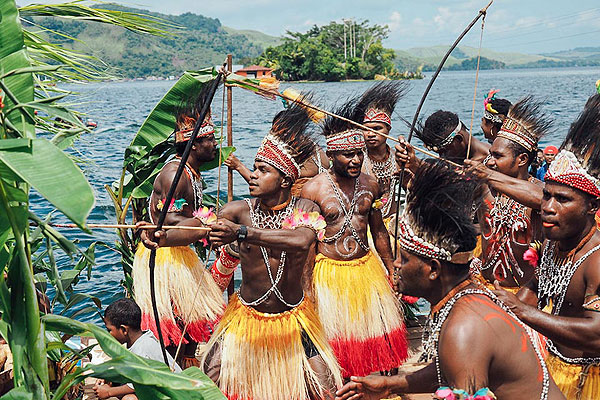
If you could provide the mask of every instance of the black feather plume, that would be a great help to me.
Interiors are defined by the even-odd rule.
[[[369,108],[373,108],[384,111],[391,117],[397,103],[409,90],[409,84],[405,81],[381,81],[370,88],[365,92],[357,104],[355,112],[357,114],[355,118],[360,121],[364,120],[365,114]]]
[[[355,127],[352,123],[343,120],[339,118],[328,115],[322,124],[322,134],[326,137],[336,134]],[[355,111],[359,100],[359,98],[349,98],[342,104],[336,107],[332,113],[353,121],[361,123],[363,121],[359,119]]]
[[[533,137],[538,141],[544,136],[549,133],[553,125],[553,121],[551,117],[542,110],[542,102],[534,99],[532,96],[528,96],[515,103],[509,110],[508,117],[519,122],[528,132]]]
[[[600,93],[589,98],[582,112],[571,126],[561,148],[570,151],[574,154],[585,169],[592,175],[596,177],[600,177]]]

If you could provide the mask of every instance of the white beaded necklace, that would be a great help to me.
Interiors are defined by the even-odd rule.
[[[528,334],[531,345],[535,352],[542,369],[543,377],[542,391],[540,396],[540,400],[547,400],[550,381],[549,373],[542,355],[533,343],[535,342],[533,334],[519,318],[501,301],[488,289],[484,287],[481,289],[465,289],[455,294],[442,308],[435,316],[430,315],[423,333],[423,346],[424,352],[421,359],[429,360],[433,359],[435,363],[438,382],[439,387],[444,384],[439,361],[439,337],[441,330],[453,307],[458,300],[464,296],[475,294],[483,295],[487,296],[515,320]]]
[[[260,246],[261,253],[267,270],[271,286],[264,294],[255,300],[248,302],[242,298],[240,290],[239,297],[241,303],[247,306],[257,306],[265,302],[272,293],[285,305],[291,308],[294,308],[300,305],[304,299],[304,293],[300,301],[295,304],[288,303],[284,298],[283,295],[277,286],[282,277],[286,260],[286,252],[282,251],[280,257],[275,278],[273,278],[268,252],[263,246]],[[293,212],[297,198],[293,196],[290,202],[282,211],[273,211],[273,214],[268,214],[264,212],[258,207],[253,207],[250,199],[245,199],[249,208],[252,227],[256,227],[262,229],[280,229],[284,220]]]

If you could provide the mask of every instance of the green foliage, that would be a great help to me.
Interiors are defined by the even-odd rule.
[[[492,60],[485,57],[481,57],[480,60],[479,67],[481,70],[496,69],[502,69],[506,68],[506,64],[500,61]],[[475,70],[477,67],[477,57],[473,57],[462,61],[460,64],[456,64],[452,65],[447,68],[449,70]]]
[[[314,80],[337,81],[344,79],[373,79],[377,74],[386,75],[394,74],[396,70],[394,63],[395,54],[394,50],[384,48],[382,42],[389,34],[388,26],[372,25],[367,20],[357,23],[349,23],[341,24],[334,22],[321,27],[315,26],[305,33],[295,32],[288,32],[281,45],[267,48],[255,61],[259,64],[273,68],[277,78],[285,80]]]

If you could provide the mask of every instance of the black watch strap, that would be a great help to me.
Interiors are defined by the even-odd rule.
[[[242,242],[243,241],[247,238],[248,232],[247,226],[243,225],[240,225],[239,229],[237,231],[237,238],[238,242]]]

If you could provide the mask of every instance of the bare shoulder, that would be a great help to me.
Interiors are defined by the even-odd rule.
[[[300,197],[311,200],[316,201],[319,197],[319,193],[323,188],[326,183],[326,178],[325,174],[328,172],[322,172],[309,180],[305,183],[303,187],[301,192]]]
[[[371,191],[374,193],[378,193],[380,191],[378,182],[377,182],[376,178],[370,175],[365,173],[361,173],[360,178],[361,183]]]
[[[164,185],[170,185],[174,178],[178,167],[178,163],[169,162],[164,166],[158,174],[155,180],[154,185],[156,187],[161,187]]]
[[[600,248],[588,256],[588,258],[583,262],[582,266],[584,270],[584,278],[588,284],[593,283],[600,285]],[[597,231],[594,236],[590,242],[589,249],[586,251],[590,251],[594,248],[600,244],[600,231]],[[582,252],[582,256],[586,253]]]
[[[247,202],[244,200],[239,200],[237,201],[233,201],[226,204],[219,210],[219,217],[225,218],[234,221],[238,219],[242,214],[247,213],[249,210]]]
[[[296,203],[296,208],[302,210],[306,212],[311,212],[316,211],[320,213],[320,209],[318,205],[313,201],[309,199],[303,198],[299,198]]]

